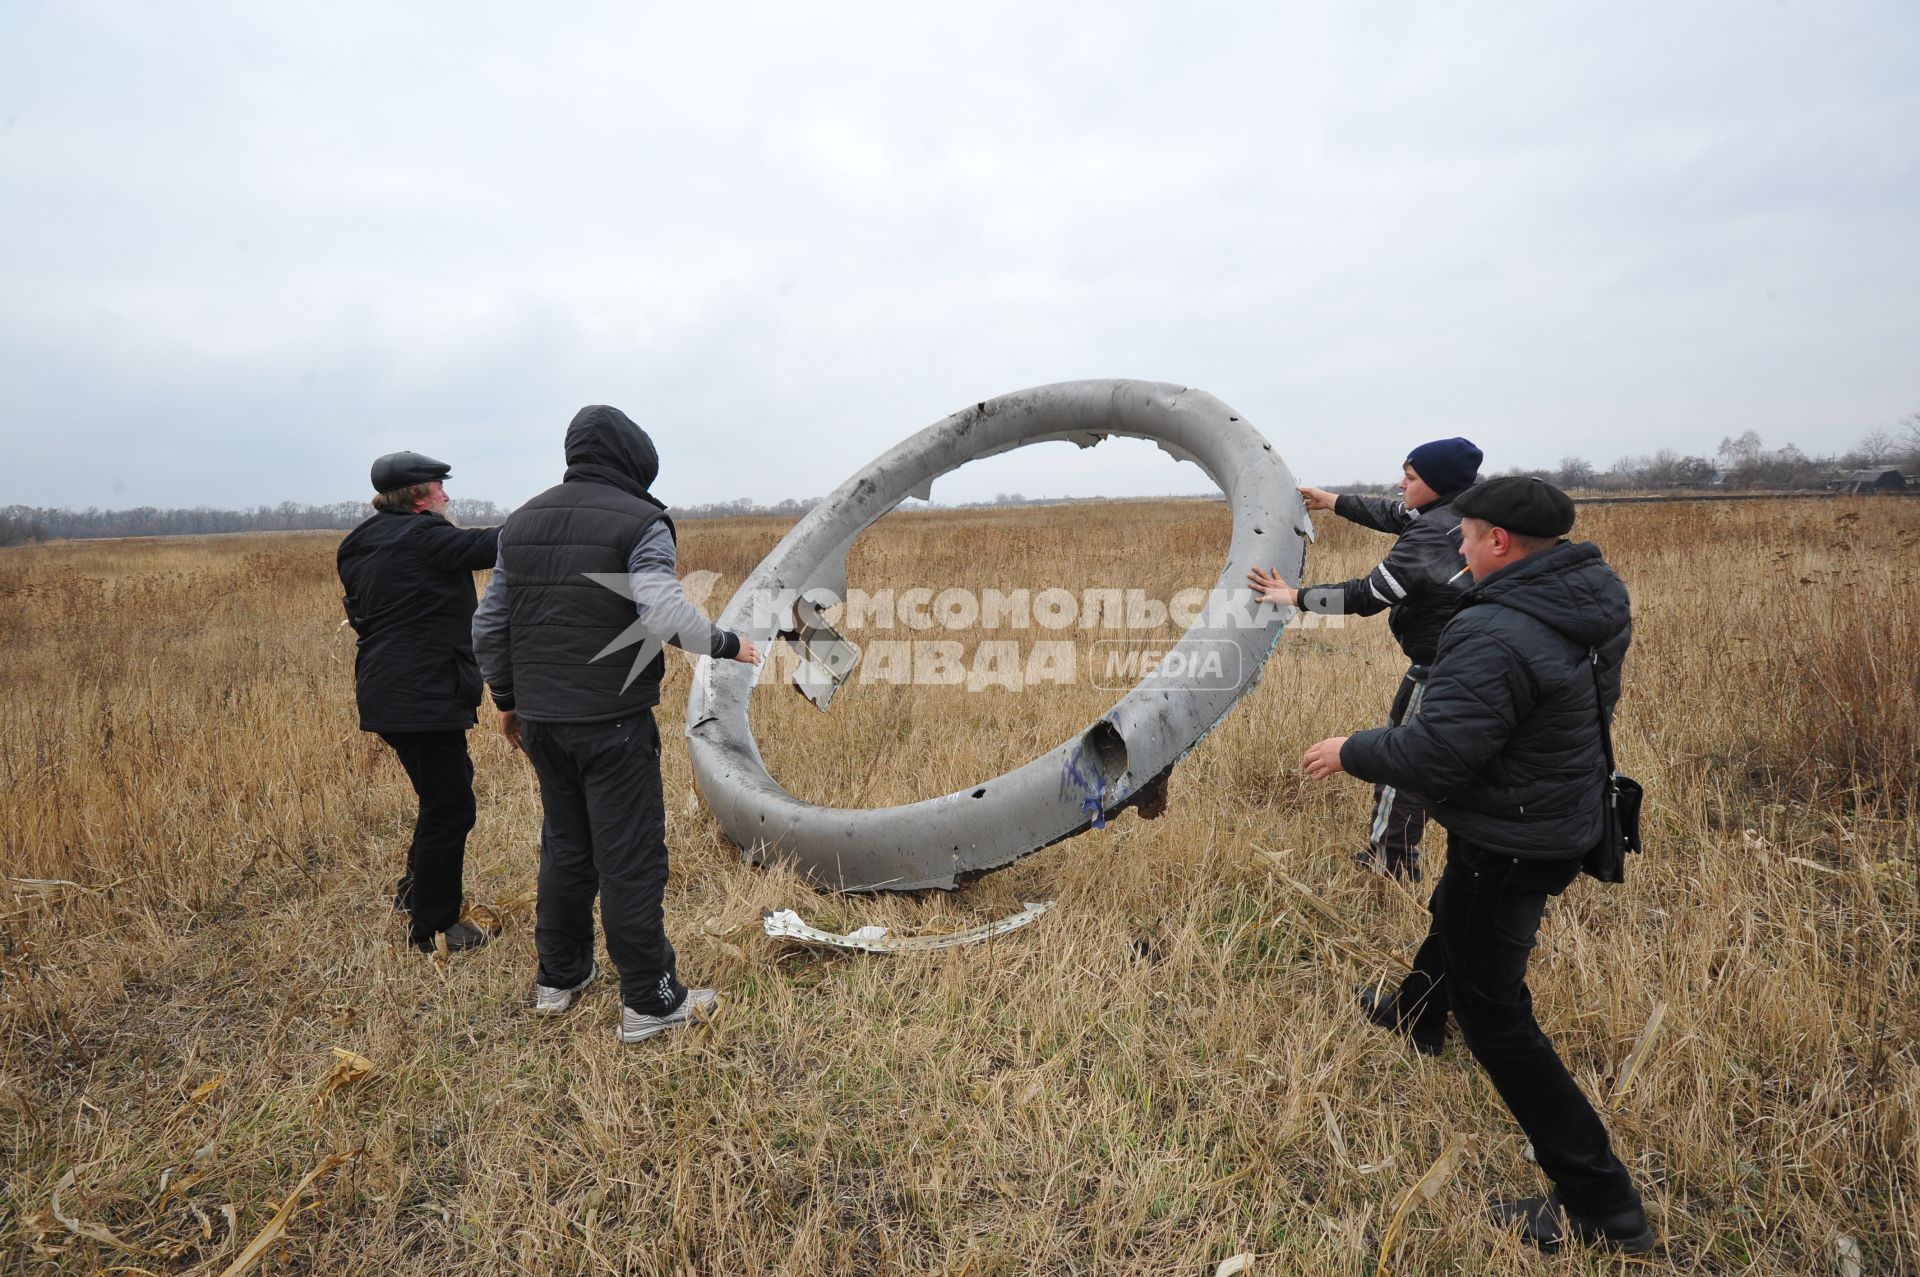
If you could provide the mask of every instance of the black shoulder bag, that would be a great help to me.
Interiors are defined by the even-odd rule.
[[[1599,654],[1596,647],[1590,653],[1599,723],[1607,771],[1603,805],[1603,826],[1600,839],[1583,857],[1583,872],[1603,882],[1619,883],[1624,881],[1625,859],[1628,852],[1639,853],[1642,849],[1640,822],[1643,788],[1637,781],[1616,769],[1598,668]]]

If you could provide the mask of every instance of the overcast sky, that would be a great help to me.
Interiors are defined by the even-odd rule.
[[[1264,432],[1304,480],[1390,479],[1414,442],[1464,433],[1499,467],[1672,448],[1708,454],[1730,432],[1833,451],[1920,408],[1920,4],[1886,3],[957,4],[246,4],[4,2],[0,14],[0,505],[244,505],[361,497],[374,455],[410,447],[453,463],[452,493],[515,504],[557,479],[564,423],[582,403],[618,404],[653,433],[665,463],[656,493],[678,502],[820,496],[891,444],[965,404],[1040,383],[1101,376],[1173,381],[1213,392]],[[1205,477],[1143,444],[1110,443],[1085,454],[1053,444],[970,466],[936,487],[935,498],[1207,490]]]

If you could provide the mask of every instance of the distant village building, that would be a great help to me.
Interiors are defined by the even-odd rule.
[[[1877,467],[1852,471],[1842,477],[1840,488],[1844,493],[1852,495],[1905,490],[1906,480],[1898,469],[1887,467]]]

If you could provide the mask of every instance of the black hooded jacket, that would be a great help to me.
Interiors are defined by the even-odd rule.
[[[1495,572],[1468,590],[1441,636],[1418,715],[1403,726],[1362,731],[1348,738],[1340,755],[1343,769],[1363,780],[1390,784],[1432,798],[1432,814],[1448,831],[1497,854],[1532,860],[1582,857],[1600,837],[1605,768],[1591,652],[1597,649],[1601,701],[1610,721],[1632,629],[1626,588],[1592,543],[1563,542]]]
[[[473,572],[494,566],[498,528],[461,529],[436,513],[381,511],[364,521],[341,541],[336,558],[347,616],[358,637],[355,664],[356,695],[362,730],[377,732],[463,730],[475,724],[482,682],[472,650],[471,625],[476,603]]]
[[[657,705],[665,655],[656,655],[636,674],[631,667],[639,647],[632,596],[595,581],[593,575],[626,579],[629,556],[649,526],[667,517],[648,489],[658,474],[658,456],[648,435],[618,409],[598,404],[579,411],[565,436],[566,469],[562,481],[517,509],[504,525],[501,541],[511,647],[512,695],[495,701],[534,722],[588,722],[612,720]]]

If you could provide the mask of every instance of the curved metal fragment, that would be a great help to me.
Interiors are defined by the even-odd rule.
[[[843,948],[882,954],[929,952],[990,940],[1028,925],[1051,909],[1054,902],[1025,902],[1020,911],[997,920],[960,931],[916,936],[895,936],[884,926],[866,926],[845,934],[832,933],[809,925],[792,909],[763,913],[762,924],[766,936],[813,946]]]
[[[1203,468],[1225,493],[1234,523],[1228,556],[1206,610],[1161,665],[1106,713],[1047,753],[1003,775],[941,797],[892,808],[856,810],[825,807],[796,799],[769,777],[748,722],[749,694],[763,667],[702,659],[695,668],[686,729],[697,785],[731,840],[759,863],[789,861],[821,886],[850,891],[952,888],[958,876],[991,870],[1090,827],[1100,826],[1182,758],[1257,680],[1290,611],[1252,605],[1245,577],[1253,566],[1273,567],[1297,586],[1311,527],[1292,474],[1268,441],[1219,400],[1198,390],[1139,381],[1080,381],[1039,387],[977,403],[915,434],[861,470],[797,523],[735,593],[719,621],[762,646],[796,624],[791,614],[768,618],[764,600],[823,587],[845,594],[845,553],[858,534],[910,494],[929,492],[932,481],[968,462],[1040,441],[1067,440],[1088,448],[1112,434],[1147,439]],[[1180,671],[1208,668],[1207,654],[1232,655],[1239,676],[1229,683],[1183,677]]]

